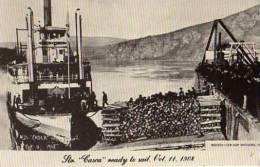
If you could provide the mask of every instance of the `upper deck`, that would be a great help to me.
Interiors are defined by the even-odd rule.
[[[76,63],[70,63],[68,66],[68,63],[39,63],[34,65],[35,71],[35,82],[40,83],[68,83],[68,82],[72,83],[76,83],[79,81],[78,68],[78,64]],[[24,84],[29,83],[28,70],[28,64],[24,63],[23,64],[19,64],[11,65],[8,66],[8,72],[9,72],[12,83],[17,84]],[[87,62],[83,65],[84,73],[84,80],[89,81],[91,81],[91,68],[90,64]],[[69,68],[69,73],[68,71]]]
[[[17,29],[17,57],[16,61],[12,64],[8,65],[8,71],[11,76],[12,82],[16,84],[20,84],[35,83],[39,84],[44,83],[83,83],[86,81],[91,81],[91,67],[89,62],[83,58],[82,51],[82,34],[76,34],[77,41],[76,42],[76,50],[74,51],[72,50],[70,37],[69,32],[70,26],[68,22],[65,27],[58,27],[52,26],[51,19],[51,11],[50,2],[46,2],[46,18],[44,26],[39,25],[35,25],[33,21],[33,12],[31,8],[28,8],[28,11],[26,19],[27,27],[26,29]],[[27,34],[27,44],[22,46],[19,40],[19,30],[25,31]],[[80,26],[78,26],[81,30],[81,15],[77,16],[77,21]],[[75,13],[76,17],[79,13]]]

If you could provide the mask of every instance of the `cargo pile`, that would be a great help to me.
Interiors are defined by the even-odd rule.
[[[133,140],[144,137],[148,138],[160,138],[182,136],[195,135],[200,134],[200,123],[199,104],[195,97],[195,92],[190,91],[185,94],[182,92],[177,95],[177,93],[169,92],[164,95],[161,93],[155,94],[149,97],[143,97],[140,95],[135,101],[131,98],[128,102],[129,110],[128,112],[122,112],[120,117],[121,117],[122,122],[119,128],[122,134],[121,141],[124,142],[132,141]]]
[[[111,105],[102,111],[104,141],[111,144],[115,144],[135,141],[141,139],[151,139],[172,137],[197,135],[202,137],[206,134],[211,133],[221,133],[221,109],[220,100],[214,96],[197,96],[194,90],[187,93],[180,91],[180,93],[169,92],[163,95],[162,93],[155,94],[149,97],[143,97],[140,95],[137,99],[133,100],[132,97],[125,105]]]

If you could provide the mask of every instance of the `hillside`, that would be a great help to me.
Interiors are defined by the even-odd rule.
[[[177,31],[159,35],[153,36],[149,36],[144,38],[122,42],[105,48],[102,57],[110,59],[149,59],[168,58],[182,60],[201,60],[205,46],[207,42],[210,33],[211,27],[213,22],[208,22],[203,24],[197,25],[182,29]],[[254,7],[249,9],[222,19],[223,21],[238,40],[251,41],[260,42],[260,5]],[[223,39],[228,41],[228,37],[223,34]],[[89,55],[93,55],[90,52]]]
[[[83,37],[83,47],[99,47],[103,46],[116,44],[127,40],[124,39],[117,38],[107,37]],[[76,39],[77,38],[73,37],[72,38],[73,43],[75,43]]]
[[[210,32],[211,28],[213,22],[210,22],[196,25],[175,31],[159,35],[150,36],[138,39],[130,40],[108,37],[83,37],[83,52],[86,57],[90,59],[119,59],[117,60],[126,59],[163,59],[186,60],[201,60]],[[260,45],[260,5],[254,7],[222,19],[223,21],[238,40],[255,42]],[[10,42],[6,43],[0,43],[0,47],[10,48],[14,48],[14,43]],[[230,41],[224,33],[223,38],[226,42]],[[72,41],[75,45],[75,37],[72,37]]]
[[[15,42],[0,42],[0,48],[6,48],[11,49],[15,48]]]
[[[88,58],[95,59],[100,59],[104,58],[107,52],[108,52],[109,46],[114,45],[118,43],[126,41],[126,39],[115,38],[111,37],[83,37],[82,42],[83,40],[83,51]],[[1,54],[6,52],[2,50],[5,49],[11,49],[15,48],[15,42],[0,42],[0,61],[3,55],[4,54]],[[73,45],[72,47],[75,49],[76,37],[74,36],[71,37]],[[1,65],[1,61],[0,63]]]
[[[83,37],[82,42],[83,40],[83,52],[85,56],[91,59],[103,59],[108,51],[111,45],[113,45],[117,44],[121,42],[125,42],[127,40],[125,39],[116,38],[110,37]],[[74,49],[75,49],[76,38],[74,37],[72,37],[72,41]]]
[[[96,47],[100,47],[108,45],[111,45],[126,41],[126,39],[115,38],[111,37],[83,37],[82,42],[83,40],[83,47],[89,47],[91,48]],[[0,42],[0,47],[3,48],[14,48],[15,46],[15,42]],[[76,38],[77,37],[72,36],[71,38],[73,43],[75,44]]]

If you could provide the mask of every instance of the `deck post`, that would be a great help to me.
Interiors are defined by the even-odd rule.
[[[238,136],[239,126],[239,118],[240,120],[239,116],[240,118],[238,111],[235,115],[234,122],[234,129],[233,136],[233,140],[238,140]]]

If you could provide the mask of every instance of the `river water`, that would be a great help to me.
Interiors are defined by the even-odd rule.
[[[101,106],[102,100],[102,91],[105,91],[108,95],[108,103],[128,100],[130,97],[137,98],[140,94],[144,96],[148,96],[154,93],[173,91],[178,91],[181,86],[185,90],[190,89],[194,84],[194,69],[197,62],[179,62],[168,60],[130,61],[119,62],[115,61],[103,61],[97,60],[95,61],[91,61],[92,67],[93,88],[97,96],[97,100]],[[0,79],[1,84],[0,91],[0,130],[1,134],[0,143],[0,149],[11,149],[11,143],[9,131],[10,125],[5,103],[6,101],[5,97],[7,89],[9,83],[4,72],[1,72]],[[100,114],[96,114],[93,118],[98,126],[101,126],[101,118]]]

